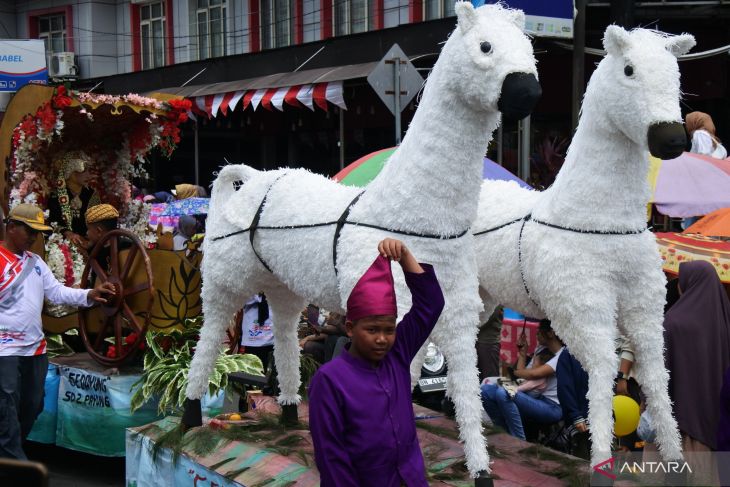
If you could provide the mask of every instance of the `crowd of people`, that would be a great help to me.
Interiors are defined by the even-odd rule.
[[[692,454],[716,451],[730,451],[730,303],[725,289],[712,265],[704,260],[681,263],[678,278],[668,283],[664,326],[665,364],[670,376],[670,393],[682,438],[683,449],[698,471],[707,473],[707,482],[717,482],[718,466],[708,464],[709,456]],[[590,426],[588,422],[588,375],[553,330],[548,320],[541,320],[537,334],[538,344],[532,357],[528,359],[525,332],[518,338],[518,361],[514,364],[507,364],[505,375],[516,382],[491,377],[493,370],[480,361],[480,372],[485,377],[482,387],[482,400],[485,410],[492,422],[514,436],[524,439],[548,441],[567,437],[567,443],[559,446],[574,454],[588,458]],[[642,416],[637,432],[618,439],[617,448],[626,451],[654,451],[654,427],[646,407],[641,389],[633,374],[634,360],[631,343],[622,336],[616,343],[617,364],[614,393],[631,397],[641,406]],[[553,435],[527,435],[525,424],[541,427],[553,425]],[[563,429],[563,435],[558,435],[556,430]],[[494,326],[489,321],[483,326]]]

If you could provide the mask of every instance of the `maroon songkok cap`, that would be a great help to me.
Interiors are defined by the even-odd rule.
[[[373,263],[355,285],[347,301],[347,319],[353,322],[364,317],[379,315],[397,316],[397,309],[394,282],[389,258],[379,255]]]

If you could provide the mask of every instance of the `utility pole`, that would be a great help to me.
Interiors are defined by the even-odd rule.
[[[575,5],[576,13],[574,21],[573,56],[572,62],[573,66],[572,93],[572,126],[574,131],[577,128],[581,104],[585,89],[585,30],[586,0],[575,0]]]
[[[634,0],[611,0],[610,12],[611,22],[627,29],[634,27],[635,8],[635,4]]]

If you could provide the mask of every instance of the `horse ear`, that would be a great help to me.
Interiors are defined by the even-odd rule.
[[[628,48],[630,42],[629,37],[629,33],[621,27],[614,25],[609,25],[605,31],[603,43],[605,49],[609,54],[620,55]]]
[[[507,11],[508,18],[511,22],[517,26],[520,30],[524,30],[525,26],[525,15],[523,11],[518,9],[511,9]]]
[[[677,57],[687,53],[696,45],[695,37],[690,34],[683,34],[676,36],[668,37],[666,45],[667,50]]]
[[[463,32],[469,31],[473,26],[477,24],[477,16],[474,7],[470,1],[457,1],[455,4],[455,10],[458,20],[458,24],[461,28]]]

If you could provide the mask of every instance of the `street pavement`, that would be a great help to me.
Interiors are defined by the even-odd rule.
[[[49,471],[49,487],[125,487],[125,459],[117,457],[101,457],[75,451],[56,446],[33,442],[26,442],[24,449],[29,459],[45,464]]]

